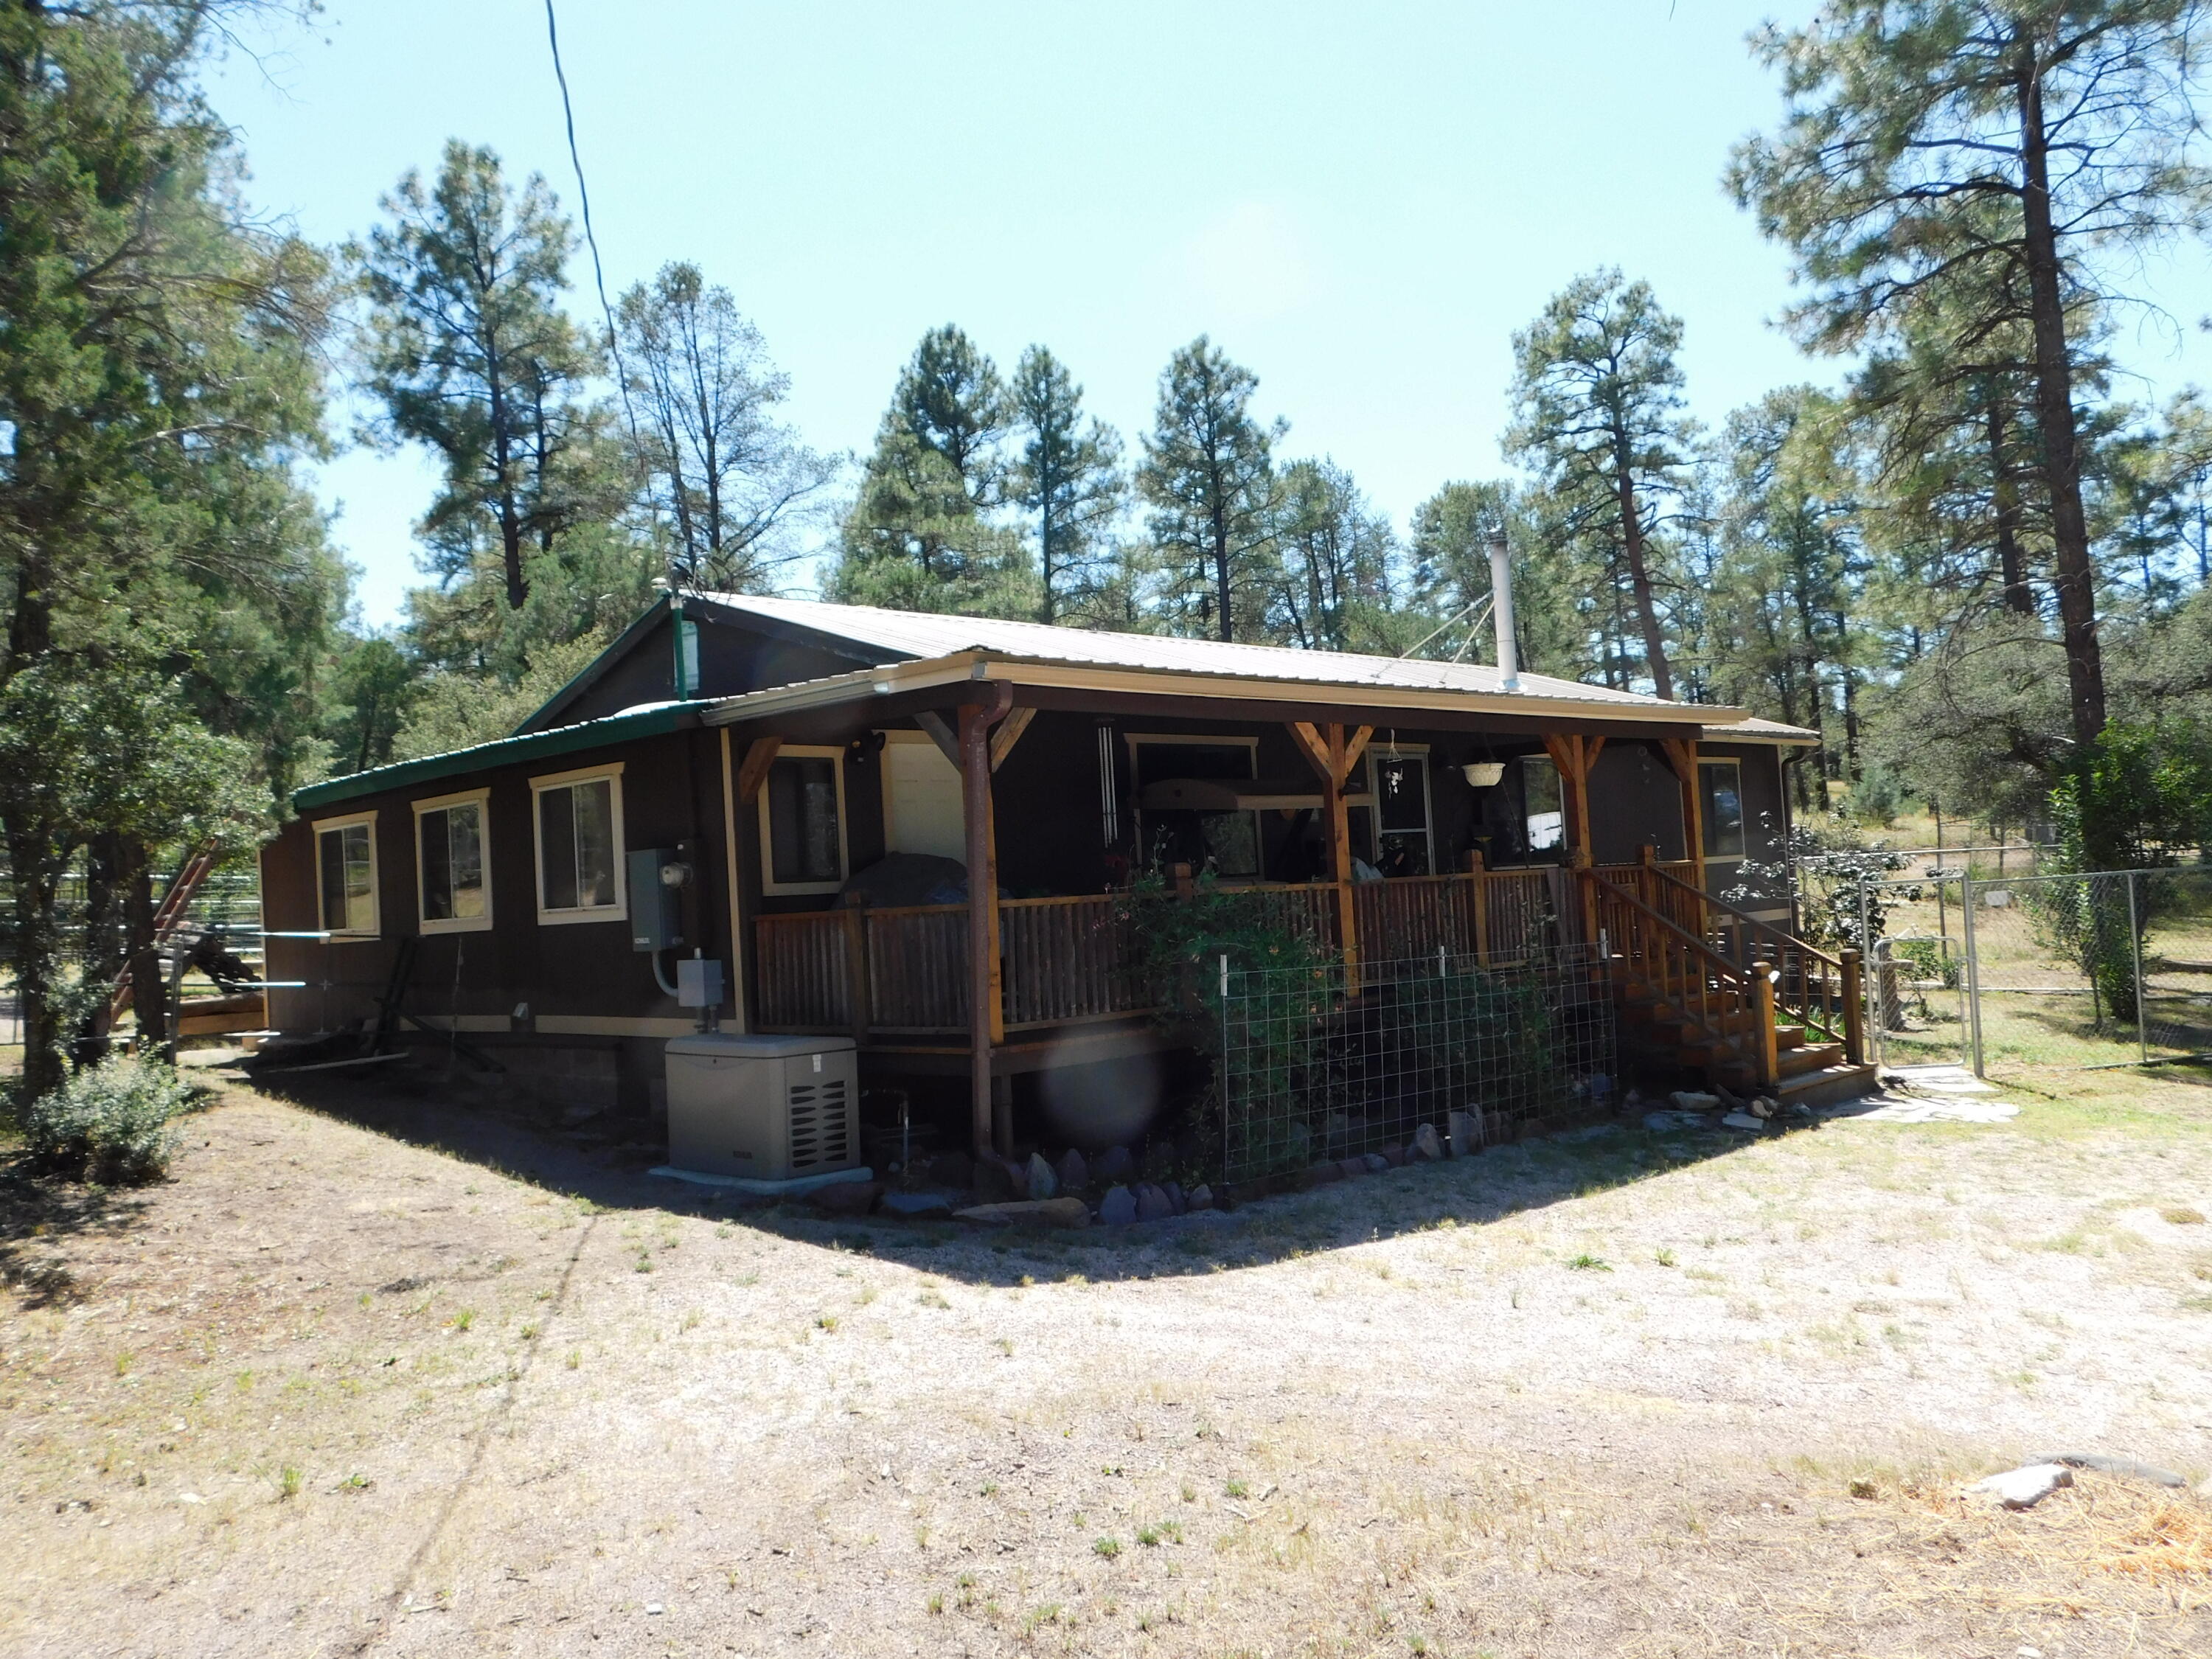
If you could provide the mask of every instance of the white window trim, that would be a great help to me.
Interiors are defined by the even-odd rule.
[[[374,810],[311,822],[318,924],[327,941],[333,943],[374,941],[381,937],[380,872],[375,828],[379,811]],[[367,930],[331,928],[323,910],[324,897],[320,855],[320,839],[324,833],[339,831],[358,825],[366,825],[369,831],[369,898],[376,925]]]
[[[417,923],[420,932],[427,935],[492,930],[494,924],[494,902],[491,873],[491,838],[489,806],[489,787],[485,787],[411,802],[414,820],[412,845],[417,889]],[[480,843],[483,862],[485,910],[482,917],[430,919],[427,915],[426,872],[422,853],[422,817],[426,813],[471,804],[478,808]]]
[[[618,762],[530,778],[532,795],[531,814],[533,846],[533,898],[538,926],[555,926],[628,921],[627,848],[622,781],[624,763]],[[611,906],[553,909],[544,906],[543,834],[539,796],[543,792],[601,780],[610,781],[614,845],[612,848],[616,901]]]
[[[1382,821],[1381,794],[1376,768],[1382,760],[1411,759],[1421,762],[1424,792],[1424,819],[1421,831],[1429,853],[1430,874],[1439,873],[1433,821],[1433,769],[1429,744],[1396,743],[1383,745],[1379,752],[1371,740],[1366,751],[1368,793],[1373,796],[1370,842],[1375,862],[1379,866],[1384,830]],[[1389,833],[1403,834],[1408,831],[1401,830]]]
[[[1698,852],[1705,864],[1740,863],[1747,857],[1750,841],[1748,814],[1743,808],[1742,764],[1741,757],[1701,757],[1698,760],[1698,772],[1701,841],[1711,828],[1705,813],[1712,793],[1705,787],[1705,768],[1729,768],[1735,773],[1735,795],[1743,817],[1739,829],[1744,842],[1743,850],[1733,854],[1722,853],[1705,854],[1702,844]]]
[[[830,745],[784,745],[779,748],[768,774],[763,775],[757,801],[762,892],[768,896],[837,894],[849,874],[849,830],[842,747]],[[833,761],[833,775],[836,781],[839,878],[832,882],[778,882],[775,880],[769,780],[775,763],[788,758],[828,758]]]

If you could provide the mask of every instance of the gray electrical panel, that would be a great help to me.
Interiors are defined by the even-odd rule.
[[[628,855],[628,900],[634,951],[641,954],[679,948],[684,943],[680,896],[682,880],[669,880],[670,872],[683,872],[679,854],[669,849],[632,850]]]

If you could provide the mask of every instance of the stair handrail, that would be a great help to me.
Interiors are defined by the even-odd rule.
[[[1862,1063],[1863,1042],[1857,1030],[1858,965],[1856,952],[1847,950],[1840,956],[1832,956],[1768,921],[1748,914],[1653,863],[1643,866],[1659,879],[1697,898],[1705,908],[1721,911],[1787,951],[1793,951],[1829,971],[1820,975],[1820,993],[1817,1000],[1812,994],[1813,975],[1800,968],[1797,995],[1794,1000],[1785,996],[1786,977],[1776,985],[1783,1012],[1797,1023],[1819,1032],[1828,1040],[1843,1042],[1851,1064]]]
[[[1775,1063],[1775,1006],[1770,971],[1738,965],[1696,933],[1690,932],[1633,893],[1592,868],[1577,872],[1593,890],[1593,897],[1625,908],[1632,916],[1651,925],[1729,989],[1754,1022],[1750,1049],[1722,1024],[1716,1024],[1707,1012],[1701,980],[1698,1007],[1693,1016],[1715,1042],[1732,1050],[1752,1068],[1762,1088],[1777,1087],[1779,1080]],[[1687,1015],[1693,1012],[1685,1005],[1678,1004]],[[1662,975],[1662,993],[1668,995]],[[1622,940],[1623,948],[1633,942]]]
[[[1656,864],[1647,867],[1662,880],[1698,898],[1707,908],[1721,911],[1778,942],[1841,971],[1841,959],[1767,921],[1741,910]]]

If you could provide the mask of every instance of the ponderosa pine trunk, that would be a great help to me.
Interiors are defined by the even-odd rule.
[[[2034,615],[2034,603],[2025,577],[2019,544],[2020,509],[2017,489],[2005,453],[2006,423],[2003,404],[1998,391],[1992,386],[1986,399],[1986,429],[1991,471],[1995,549],[2004,605],[2008,611],[2023,617]]]
[[[1631,470],[1628,437],[1626,430],[1616,425],[1613,433],[1616,487],[1622,520],[1623,544],[1641,634],[1656,696],[1668,700],[1674,696],[1672,677],[1656,609],[1656,592],[1649,574],[1636,491]]]
[[[2035,365],[2035,394],[2051,520],[2055,589],[2067,666],[2071,725],[2077,750],[2085,752],[2100,739],[2106,720],[2106,704],[2098,633],[2094,571],[2081,489],[2061,269],[2050,196],[2048,142],[2042,101],[2042,68],[2033,40],[2020,41],[2016,86],[2023,162],[2023,246],[2028,280]]]

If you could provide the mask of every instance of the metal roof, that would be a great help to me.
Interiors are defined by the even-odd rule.
[[[1784,744],[1817,744],[1820,739],[1817,732],[1759,717],[1750,717],[1729,724],[1704,726],[1702,734],[1704,740],[1760,742]]]
[[[304,787],[291,797],[295,810],[302,812],[361,796],[500,765],[545,758],[700,725],[700,703],[663,702],[637,707],[593,720],[538,732],[525,732],[431,757],[396,763]]]
[[[1678,708],[1685,722],[1741,714],[1741,710],[1675,703],[1643,694],[1525,672],[1510,690],[1494,665],[1334,653],[1162,635],[1080,629],[1024,622],[735,594],[702,593],[700,598],[725,608],[803,628],[887,653],[884,661],[982,653],[1041,663],[1296,684],[1469,694],[1486,697],[1590,703],[1607,712],[1645,711],[1645,717]]]

